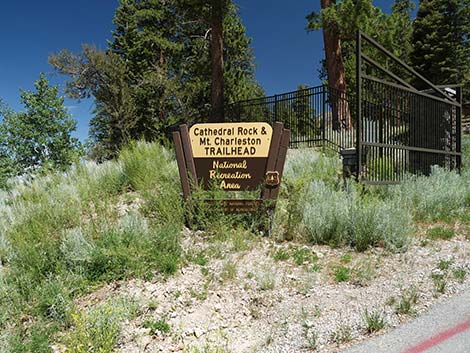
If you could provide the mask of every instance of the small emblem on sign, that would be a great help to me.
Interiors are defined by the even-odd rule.
[[[280,184],[279,176],[279,172],[277,171],[269,171],[267,172],[266,173],[266,185],[271,186],[276,186]]]

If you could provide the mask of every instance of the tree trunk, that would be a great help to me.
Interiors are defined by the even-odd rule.
[[[346,99],[346,81],[344,65],[343,61],[338,27],[335,22],[324,22],[323,29],[325,54],[328,84],[332,88],[330,91],[330,101],[332,109],[332,122],[334,130],[351,129],[352,125],[348,101]],[[335,4],[335,0],[321,0],[321,8],[325,9]]]
[[[211,28],[212,32],[211,41],[211,57],[212,75],[211,98],[211,105],[212,107],[209,122],[224,122],[224,94],[223,71],[224,64],[223,53],[223,18],[224,0],[212,0],[212,5]]]

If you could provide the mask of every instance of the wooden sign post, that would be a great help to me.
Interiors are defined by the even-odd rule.
[[[237,191],[256,190],[261,187],[261,194],[259,199],[235,199],[217,200],[226,213],[258,212],[268,200],[268,208],[273,209],[278,196],[285,160],[290,138],[290,130],[284,128],[282,123],[276,122],[273,127],[266,123],[254,122],[252,123],[227,123],[195,124],[189,130],[186,124],[180,125],[179,131],[173,132],[173,136],[184,199],[189,199],[192,185],[199,184],[207,188],[215,185],[225,191]],[[216,202],[214,199],[207,202]]]

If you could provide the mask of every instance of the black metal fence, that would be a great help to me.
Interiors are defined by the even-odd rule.
[[[432,95],[428,93],[416,91],[371,77],[362,77],[361,82],[361,113],[358,125],[357,113],[353,99],[348,99],[346,95],[326,86],[320,86],[268,97],[238,102],[227,106],[227,118],[231,121],[262,121],[271,122],[280,121],[291,130],[290,148],[307,147],[329,147],[339,152],[345,149],[356,148],[360,141],[361,155],[359,165],[355,169],[359,171],[359,177],[363,182],[374,184],[400,182],[406,174],[430,174],[431,166],[437,165],[451,169],[459,168],[461,163],[460,127],[461,123],[460,105]],[[460,93],[457,87],[456,96]]]
[[[450,90],[434,85],[365,34],[358,32],[357,37],[356,68],[356,88],[349,95],[326,86],[320,86],[272,96],[237,102],[229,105],[226,110],[226,118],[231,121],[263,121],[270,122],[281,121],[292,133],[290,147],[309,147],[324,146],[332,148],[339,152],[350,149],[342,155],[354,156],[355,165],[353,169],[357,179],[365,183],[376,184],[398,183],[408,174],[429,174],[433,165],[437,165],[450,169],[460,169],[461,161],[462,96],[460,87],[455,86]],[[428,89],[419,90],[399,75],[392,72],[390,67],[399,68],[399,72],[405,72],[408,80],[421,80]],[[382,65],[370,56],[374,51],[385,57],[386,64]],[[362,50],[364,43],[368,45],[367,52]]]
[[[338,151],[342,149],[354,147],[356,139],[354,126],[355,116],[354,106],[345,93],[326,86],[319,86],[277,95],[238,102],[229,105],[226,110],[226,118],[231,121],[264,121],[272,123],[276,121],[283,122],[285,127],[291,129],[291,137],[290,148],[307,147],[328,146]]]

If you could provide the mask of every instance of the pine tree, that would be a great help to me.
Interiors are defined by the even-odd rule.
[[[211,15],[210,19],[211,33],[211,44],[210,48],[211,58],[211,106],[210,121],[213,122],[224,121],[224,54],[224,47],[223,24],[227,11],[228,0],[211,0]]]
[[[352,128],[351,116],[348,101],[344,100],[338,99],[339,92],[346,92],[347,88],[346,77],[340,35],[340,31],[338,27],[338,22],[332,17],[324,16],[322,21],[325,53],[325,62],[327,70],[328,82],[328,86],[334,89],[331,93],[333,121],[333,126],[336,131],[341,127],[348,129]],[[324,12],[332,9],[336,2],[333,0],[321,0],[321,7]]]
[[[115,29],[107,51],[102,53],[87,45],[79,56],[66,51],[50,57],[50,62],[58,71],[71,77],[67,91],[70,96],[76,98],[94,96],[96,100],[96,115],[92,121],[91,138],[97,144],[96,154],[104,153],[103,158],[112,157],[128,140],[141,138],[152,140],[164,138],[166,127],[184,121],[208,120],[211,110],[211,21],[210,0],[121,0],[114,18]],[[223,73],[224,103],[246,99],[263,93],[254,78],[253,54],[244,28],[233,4],[229,3],[223,17],[224,58]],[[127,130],[125,134],[120,131],[124,126]],[[124,109],[117,109],[124,104]]]
[[[392,13],[388,15],[383,13],[381,9],[373,5],[372,0],[354,0],[330,1],[321,0],[322,9],[320,13],[313,12],[307,16],[307,31],[324,29],[325,59],[322,63],[322,69],[319,77],[334,88],[332,104],[333,123],[336,128],[340,123],[344,127],[351,126],[349,110],[348,106],[342,106],[344,101],[335,97],[335,91],[347,91],[350,102],[354,100],[356,80],[355,63],[355,35],[358,29],[375,39],[396,56],[407,62],[409,59],[411,31],[412,30],[410,17],[414,4],[409,0],[395,0],[392,6]],[[384,59],[380,53],[366,47],[362,49],[368,56],[402,76],[407,75],[401,68]],[[342,64],[338,57],[338,52],[342,59]]]
[[[378,7],[373,5],[372,0],[341,0],[332,4],[318,13],[313,12],[307,16],[307,31],[319,30],[324,28],[325,23],[332,22],[336,23],[341,43],[341,50],[344,62],[346,81],[348,87],[355,87],[355,34],[358,29],[375,39],[396,56],[408,63],[411,46],[411,34],[412,30],[411,13],[414,8],[414,3],[410,0],[395,0],[392,5],[392,14],[386,14]],[[363,48],[368,56],[384,65],[389,65],[379,53]],[[320,73],[320,78],[325,79],[325,67]]]
[[[413,23],[413,50],[411,56],[411,61],[416,70],[433,83],[439,85],[464,83],[465,78],[470,62],[469,40],[470,18],[469,14],[470,0],[421,0],[416,18]],[[424,86],[422,82],[415,82],[419,86]]]

